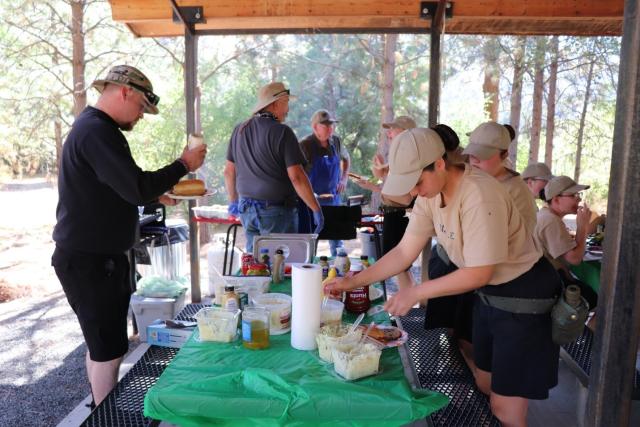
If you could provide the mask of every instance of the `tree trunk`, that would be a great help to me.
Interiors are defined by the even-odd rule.
[[[534,80],[533,105],[530,142],[529,163],[533,163],[538,162],[538,158],[540,141],[543,96],[544,86],[544,73],[545,51],[545,37],[539,36],[536,41],[536,46],[534,68]]]
[[[487,37],[483,47],[483,55],[485,63],[484,79],[483,86],[483,91],[485,103],[485,111],[492,121],[498,121],[499,101],[499,82],[500,72],[498,60],[499,60],[500,47],[496,37]]]
[[[398,36],[397,34],[385,34],[384,39],[383,68],[382,81],[382,94],[381,117],[381,123],[392,121],[394,117],[393,100],[395,73],[395,58]],[[386,134],[381,130],[379,135],[378,152],[386,156],[388,149],[386,142]]]
[[[577,141],[576,157],[575,161],[574,180],[579,183],[581,169],[581,157],[583,145],[584,130],[589,101],[591,93],[591,86],[593,78],[593,73],[596,59],[592,58],[589,67],[587,78],[584,100],[580,120]]]
[[[71,1],[72,16],[71,29],[72,36],[73,56],[72,72],[74,93],[73,92],[74,102],[73,113],[76,118],[86,106],[87,100],[85,82],[85,40],[83,28],[84,10],[85,4],[84,0]]]
[[[549,88],[547,103],[546,136],[545,151],[545,163],[551,169],[553,165],[553,143],[555,127],[556,88],[557,84],[558,63],[559,49],[559,38],[557,35],[552,37],[551,42],[551,51],[552,61],[550,65]]]
[[[54,118],[54,133],[55,143],[56,161],[56,165],[55,176],[59,172],[61,164],[62,148],[63,141],[62,140],[62,123],[59,117]]]
[[[516,132],[516,135],[509,148],[509,158],[511,163],[515,168],[517,159],[517,147],[519,135],[520,119],[522,103],[522,97],[523,79],[525,68],[525,55],[527,36],[519,36],[516,41],[516,45],[514,50],[513,79],[511,95],[510,123]]]

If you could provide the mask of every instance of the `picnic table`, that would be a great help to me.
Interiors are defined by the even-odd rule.
[[[355,381],[345,381],[337,377],[331,366],[320,360],[316,351],[299,351],[290,347],[290,334],[270,336],[270,348],[258,351],[245,349],[239,341],[232,343],[200,342],[195,332],[144,397],[144,416],[185,426],[214,425],[237,425],[244,422],[253,425],[363,425],[374,426],[402,425],[425,417],[447,405],[449,398],[437,392],[417,389],[413,378],[407,379],[404,364],[408,359],[403,349],[393,348],[383,350],[380,365],[382,370],[380,374]],[[271,292],[291,293],[291,283],[288,279],[282,284],[271,286]],[[365,318],[365,322],[387,323],[391,320],[384,311],[371,318]]]

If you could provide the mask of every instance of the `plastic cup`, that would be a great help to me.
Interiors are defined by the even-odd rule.
[[[199,146],[204,144],[204,139],[202,135],[200,134],[190,134],[188,138],[188,147],[189,149],[193,149]]]
[[[332,299],[327,299],[326,303],[322,304],[321,317],[321,326],[331,324],[340,324],[342,321],[342,316],[344,308],[344,304],[340,301]]]
[[[244,347],[250,349],[264,349],[269,347],[270,315],[267,309],[255,307],[246,307],[242,313],[242,338]]]

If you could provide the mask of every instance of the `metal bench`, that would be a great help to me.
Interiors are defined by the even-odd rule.
[[[443,393],[451,399],[448,406],[432,414],[427,421],[432,426],[500,426],[499,422],[491,412],[488,397],[477,389],[474,378],[463,359],[454,340],[447,336],[445,329],[424,330],[424,324],[425,308],[414,308],[406,316],[402,316],[398,322],[409,335],[409,339],[407,343],[411,359],[414,363],[414,368],[421,388],[426,388]]]
[[[584,388],[588,387],[590,373],[592,362],[592,350],[594,337],[592,332],[589,328],[585,326],[582,334],[575,342],[561,346],[560,353],[561,358],[575,375],[580,383]],[[634,384],[632,394],[632,400],[640,400],[640,372],[635,369]]]

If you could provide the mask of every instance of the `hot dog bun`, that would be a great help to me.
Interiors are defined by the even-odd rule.
[[[177,183],[173,188],[172,193],[179,196],[199,196],[205,194],[206,190],[205,186],[203,181],[198,179],[186,179]]]
[[[376,324],[367,334],[372,338],[381,341],[392,341],[397,339],[401,337],[402,333],[398,328],[392,327],[378,327]]]

